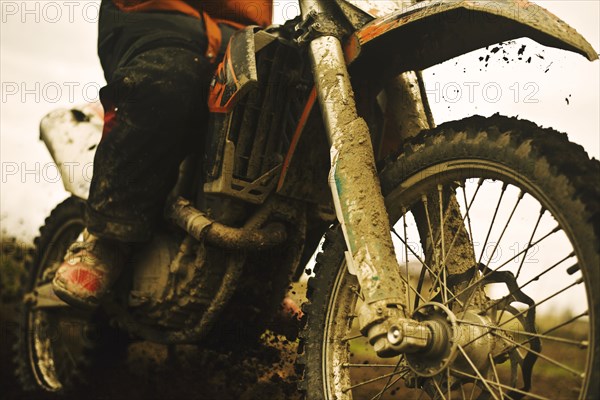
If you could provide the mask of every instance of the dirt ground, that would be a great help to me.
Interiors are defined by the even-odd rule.
[[[263,336],[263,340],[250,348],[214,351],[194,346],[178,346],[170,350],[166,346],[145,342],[133,342],[128,346],[126,354],[100,370],[79,390],[59,399],[120,400],[156,399],[165,400],[189,399],[224,400],[230,399],[243,400],[269,400],[298,399],[296,376],[294,371],[297,343],[272,334]],[[16,301],[18,297],[18,288],[23,269],[24,261],[31,250],[29,246],[21,246],[12,239],[3,239],[2,243],[0,273],[0,399],[5,400],[23,400],[54,399],[58,397],[22,391],[15,376],[12,348],[14,344],[17,325]]]
[[[64,398],[97,400],[106,399],[125,399],[129,400],[146,399],[238,399],[242,400],[265,399],[279,400],[299,398],[296,392],[296,378],[293,367],[297,345],[280,337],[271,336],[255,347],[241,351],[231,352],[219,352],[203,349],[196,346],[179,346],[173,351],[169,352],[166,346],[145,342],[138,342],[130,345],[125,358],[98,372],[85,388]],[[5,400],[44,399],[52,397],[22,392],[14,375],[10,349],[13,343],[12,332],[16,325],[13,305],[4,304],[0,308],[1,339],[0,346],[0,397]]]

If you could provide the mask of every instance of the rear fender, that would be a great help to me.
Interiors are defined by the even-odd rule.
[[[96,148],[102,136],[103,114],[101,106],[97,102],[83,106],[70,109],[61,109],[51,112],[42,119],[40,126],[40,139],[44,142],[59,170],[65,190],[77,197],[87,199],[93,171],[93,163]]]
[[[353,64],[352,69],[369,69],[382,65],[390,66],[393,74],[411,70],[421,70],[474,50],[497,43],[522,37],[528,37],[544,45],[579,53],[592,61],[598,59],[598,54],[586,40],[574,29],[544,8],[524,0],[478,1],[433,0],[420,2],[411,7],[374,20],[351,35],[345,43],[344,52],[348,64]]]

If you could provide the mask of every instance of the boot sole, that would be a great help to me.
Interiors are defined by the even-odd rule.
[[[57,281],[53,281],[52,287],[56,296],[71,306],[88,311],[96,309],[100,303],[94,296],[88,299],[83,299],[73,294],[65,288]]]

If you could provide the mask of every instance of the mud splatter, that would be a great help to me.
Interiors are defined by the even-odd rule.
[[[494,46],[488,46],[483,50],[488,54],[478,54],[478,61],[484,65],[478,70],[482,71],[486,68],[493,62],[499,62],[503,64],[509,64],[515,62],[523,62],[527,64],[531,64],[534,57],[538,60],[545,60],[544,52],[543,48],[540,53],[528,54],[528,48],[526,44],[520,44],[515,41],[507,41]],[[545,71],[549,69],[550,65],[543,64],[539,64],[539,68]]]

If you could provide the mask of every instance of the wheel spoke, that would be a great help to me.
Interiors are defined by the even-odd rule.
[[[469,205],[468,210],[472,204],[473,204],[478,193],[480,188],[485,181],[486,180],[482,178],[478,180],[478,185],[469,203]],[[444,223],[447,221],[448,215],[447,213],[445,216],[444,214]],[[464,222],[464,217],[463,220]]]
[[[504,336],[500,336],[501,339],[507,341],[511,343],[516,347],[533,354],[540,358],[541,358],[571,373],[577,377],[581,379],[585,379],[585,374],[570,367],[545,355]],[[496,335],[493,331],[491,334]]]
[[[430,241],[432,248],[432,255],[434,259],[435,264],[439,266],[439,261],[437,252],[435,251],[435,247],[436,247],[434,238],[433,234],[433,230],[431,222],[430,217],[428,206],[428,201],[427,197],[424,193],[421,198],[424,207],[428,228],[428,232]]]
[[[409,249],[411,252],[417,259],[427,270],[431,275],[435,276],[435,272],[426,264],[416,252],[409,247]],[[403,239],[395,230],[393,227],[391,230],[394,235],[400,240],[401,240],[404,245],[408,247],[408,244]],[[447,289],[450,294],[451,296],[453,292],[449,289]],[[459,299],[457,301],[461,306],[462,304]],[[417,293],[416,290],[415,293]],[[422,297],[421,298],[424,300]]]
[[[451,394],[451,379],[450,370],[448,367],[446,370],[447,375],[446,378],[448,392],[449,400],[451,400],[452,395]]]
[[[393,380],[389,386],[390,387],[392,387],[401,380],[404,376],[398,376]],[[384,392],[385,391],[381,391],[378,393],[369,400],[378,400]]]
[[[351,289],[353,293],[355,293],[360,300],[364,302],[365,300],[364,295],[358,290],[360,289],[355,286],[354,285]]]
[[[402,281],[407,284],[407,287],[415,293],[416,298],[423,300],[425,303],[426,301],[426,299],[421,295],[417,289],[413,288],[409,281],[405,278],[402,275],[401,277]],[[410,308],[409,309],[410,311]]]
[[[462,396],[462,399],[466,399],[466,394],[465,392],[463,383],[460,383],[460,388]],[[447,370],[450,371],[450,368]],[[469,398],[472,399],[472,396]]]
[[[545,397],[529,392],[500,383],[493,382],[492,380],[488,382],[499,387],[500,388],[504,389],[527,396],[537,399],[542,400],[552,400],[549,398]],[[477,376],[469,374],[459,370],[454,369],[451,371],[455,374],[463,376],[467,378],[479,380]]]
[[[474,399],[475,391],[477,387],[475,384],[473,384],[471,390],[470,397],[469,395],[469,400],[473,400]]]
[[[576,254],[573,252],[551,266],[539,274],[532,278],[527,282],[521,286],[516,289],[510,291],[507,295],[502,298],[495,301],[490,305],[486,307],[483,311],[487,311],[492,308],[499,304],[503,301],[530,284],[531,283],[539,280],[539,278],[549,272],[562,263]]]
[[[473,242],[473,236],[471,222],[470,214],[469,213],[472,202],[471,204],[467,203],[466,192],[465,185],[466,187],[466,182],[462,181],[464,182],[461,182],[461,186],[463,194],[463,197],[466,209],[465,216],[466,221],[467,219],[467,224],[469,232],[469,239],[472,244]],[[479,189],[480,185],[479,185],[476,190],[477,192]]]
[[[502,202],[503,197],[506,191],[508,184],[504,183],[497,203],[494,212],[492,219],[489,226],[479,258],[477,263],[480,264],[486,249],[487,243],[491,234],[498,212],[499,209]]]
[[[420,293],[422,289],[424,283],[426,270],[424,265],[422,263],[419,278],[415,292],[416,293],[415,298],[415,309],[418,308],[419,304],[419,298],[421,297]],[[411,284],[408,286],[412,288]]]
[[[494,213],[487,232],[482,248],[479,258],[475,265],[481,265],[481,261],[484,253],[496,219],[503,197],[506,191],[507,185],[508,184],[504,183],[497,203],[495,208]],[[474,290],[469,295],[463,307],[463,312],[461,318],[464,318],[470,304],[477,292],[478,291]]]
[[[446,400],[446,398],[443,393],[436,379],[434,378],[431,379],[431,380],[433,383],[436,390],[439,394],[441,397],[441,399]]]
[[[364,337],[361,333],[352,336],[341,338],[341,342],[344,343],[360,338]]]
[[[564,327],[568,325],[585,316],[589,315],[589,311],[585,311],[573,317],[568,320],[553,327],[549,329],[542,333],[543,334],[547,334]]]
[[[494,399],[498,400],[498,399],[494,392],[489,385],[488,382],[481,374],[470,358],[467,354],[463,347],[459,344],[457,347],[471,367],[476,374],[484,385],[488,390],[490,394],[494,397]],[[492,383],[494,382],[489,382]]]
[[[557,325],[541,333],[541,335],[545,335],[563,327],[564,327],[589,314],[586,310],[585,312],[573,317],[568,320]],[[531,341],[535,339],[535,337],[532,337],[521,343],[523,345],[530,343]],[[500,353],[497,356],[504,354],[510,350],[505,350]],[[586,347],[589,348],[589,342],[586,342]]]
[[[499,392],[500,396],[500,400],[504,400],[504,396],[503,392],[499,386],[501,382],[499,378],[495,364],[495,363],[491,354],[488,354],[489,361],[493,371],[494,377],[496,381],[496,386],[497,384],[500,389]]]
[[[542,304],[548,301],[569,289],[583,282],[583,279],[581,278],[553,294],[545,298],[536,304],[530,306],[516,314],[507,320],[499,324],[498,327],[504,326],[509,322],[513,320],[526,313],[532,309],[538,307]]]
[[[422,194],[421,199],[425,212],[427,222],[429,238],[431,245],[431,251],[433,260],[435,265],[438,266],[440,265],[438,254],[436,250],[436,243],[434,239],[432,226],[429,211],[427,194]],[[425,274],[425,270],[422,268],[426,265],[423,262],[417,288],[417,292],[420,293],[422,289],[422,285],[424,282]],[[415,310],[418,306],[418,299],[415,299]],[[430,272],[431,275],[436,275],[428,268],[427,268]],[[425,254],[426,259],[428,254]]]
[[[410,282],[410,277],[408,257],[408,249],[405,245],[405,262],[406,280],[407,284],[408,283],[407,287],[411,287]],[[406,242],[408,242],[407,235],[407,230],[406,215],[407,211],[405,207],[402,208],[403,212],[403,224],[404,238]],[[410,293],[407,289],[406,294],[406,303],[408,310],[411,310],[410,301]]]
[[[444,219],[445,215],[443,209],[443,187],[440,183],[437,187],[438,189],[438,193],[440,225],[441,251],[442,265],[438,265],[439,271],[437,277],[438,282],[441,274],[443,281],[442,294],[443,302],[447,301],[448,296],[446,276],[445,261],[446,261],[445,244]]]
[[[348,363],[344,363],[343,362],[342,367],[347,368],[396,368],[396,365],[392,364],[366,364]]]
[[[526,251],[524,252],[523,257],[518,268],[517,273],[515,276],[515,281],[519,276],[525,261],[532,242],[536,232],[542,218],[545,213],[546,210],[542,207],[541,207],[539,215],[530,237],[528,244],[526,247]],[[497,320],[501,320],[504,314],[505,310],[502,310]]]
[[[531,244],[541,220],[546,210],[542,207],[540,211],[539,215],[533,230],[524,254],[516,274],[515,278],[518,278],[525,260],[528,252],[531,247],[532,247]]]
[[[390,376],[384,387],[379,393],[376,397],[376,400],[380,400],[382,398],[381,397],[390,386],[390,382],[392,381],[393,376]],[[404,356],[401,356],[398,361],[394,369],[394,372],[396,372],[401,363],[404,359]]]
[[[391,373],[387,374],[374,378],[364,381],[358,383],[350,386],[342,390],[343,392],[347,392],[355,388],[369,384],[380,380],[383,379],[400,374],[402,374],[399,376],[403,377],[411,371],[409,370],[401,370],[399,371],[395,371]]]
[[[423,267],[427,267],[427,268],[433,275],[433,272],[429,269],[423,261],[422,264],[422,271],[417,289],[414,288],[406,277],[400,275],[401,280],[406,283],[407,287],[415,293],[415,309],[417,306],[419,299],[426,302],[426,300],[420,293],[421,282],[424,278],[423,273]],[[405,246],[405,249],[409,250],[408,242],[402,239],[393,227],[392,232],[400,239]],[[413,254],[417,257],[420,262],[421,260],[412,249],[410,249]],[[364,297],[361,297],[361,300],[364,301]],[[409,293],[407,290],[407,296]]]
[[[463,195],[465,202],[465,207],[467,207],[465,211],[465,215],[461,217],[461,222],[458,228],[451,241],[447,251],[442,263],[445,268],[446,260],[452,251],[455,243],[465,226],[465,221],[467,221],[469,229],[469,241],[473,250],[473,254],[475,254],[475,250],[473,247],[473,231],[471,227],[471,218],[470,211],[476,196],[484,181],[483,179],[480,179],[474,194],[467,206],[467,196],[465,191],[464,184],[461,184],[463,191]],[[475,260],[472,261],[475,262]]]
[[[465,216],[467,219],[471,237],[472,241],[473,237],[470,220],[470,214],[469,214],[471,207],[472,206],[479,191],[485,179],[481,178],[478,181],[478,183],[473,195],[469,203],[467,205],[466,198],[466,194],[464,185],[463,187],[463,195],[464,195],[466,211]]]
[[[510,318],[496,326],[495,328],[499,328],[516,319],[522,315],[548,301],[567,290],[583,282],[582,277],[576,281],[562,289],[552,295],[545,298],[538,303],[528,307],[514,315]],[[471,344],[480,338],[489,333],[486,332],[467,342],[464,346],[465,347]]]
[[[488,259],[493,260],[495,253],[498,248],[501,241],[515,213],[518,206],[523,198],[525,193],[521,191],[514,206],[513,207],[510,214],[496,243],[493,249],[491,254]]]
[[[521,335],[529,336],[533,338],[539,338],[543,339],[562,343],[569,344],[576,346],[580,348],[587,348],[589,345],[587,341],[578,341],[559,337],[551,336],[524,331],[504,328],[497,326],[481,324],[467,320],[457,319],[457,322],[468,325],[486,328],[490,329],[490,332],[498,330],[505,332],[510,333]],[[524,344],[528,342],[524,342]]]
[[[484,180],[480,179],[476,190],[471,201],[467,206],[466,199],[466,195],[463,186],[463,194],[465,198],[465,204],[466,208],[465,215],[461,217],[461,222],[456,232],[453,237],[445,256],[442,261],[443,269],[445,269],[447,259],[451,253],[458,238],[465,226],[465,220],[469,221],[468,222],[469,232],[469,240],[472,247],[473,240],[471,224],[470,219],[470,211],[476,196]],[[474,258],[473,260],[474,264],[475,262]]]
[[[451,301],[457,299],[457,297],[476,286],[488,277],[493,273],[496,272],[521,255],[532,247],[535,246],[553,234],[561,230],[559,225],[539,239],[534,243],[524,249],[498,267],[491,269],[485,274],[484,274],[470,284],[465,288],[461,290],[456,294],[451,297],[445,304],[446,305]]]

